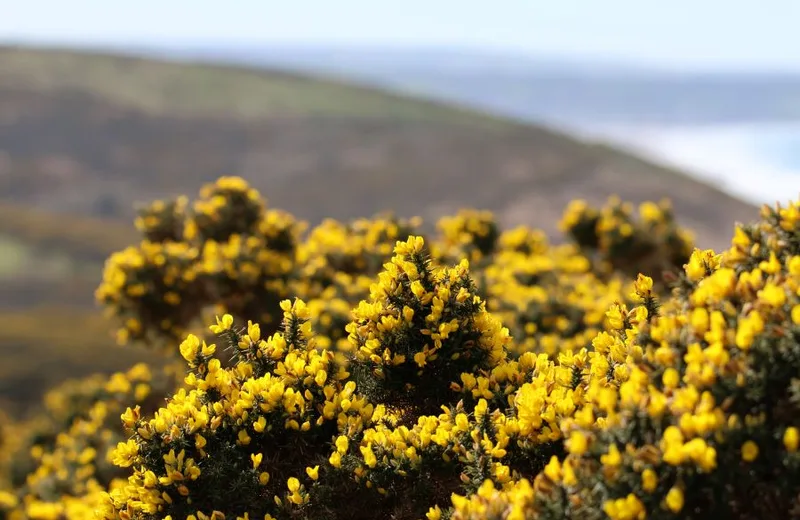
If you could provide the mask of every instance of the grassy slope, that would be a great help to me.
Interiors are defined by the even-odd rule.
[[[54,214],[25,205],[2,201],[0,205],[0,310],[20,308],[33,304],[58,302],[70,305],[78,304],[85,307],[92,302],[91,295],[100,278],[102,265],[110,253],[121,249],[137,241],[138,237],[132,224],[86,216]]]
[[[361,88],[331,80],[312,79],[282,71],[262,71],[232,66],[176,63],[125,56],[20,47],[0,47],[0,86],[52,93],[68,90],[87,91],[119,104],[159,116],[213,116],[250,120],[301,114],[317,116],[370,116],[400,120],[444,120],[484,125],[503,124],[502,120],[411,98],[406,98],[367,88]]]
[[[429,221],[466,205],[494,210],[505,225],[528,223],[555,233],[555,224],[567,200],[580,197],[599,204],[612,192],[632,201],[670,197],[682,221],[698,232],[701,244],[721,247],[729,238],[733,221],[753,219],[756,209],[686,176],[606,147],[589,146],[552,131],[457,108],[353,86],[283,73],[47,50],[0,48],[0,210],[0,252],[12,259],[0,263],[0,321],[16,324],[0,337],[0,357],[13,371],[0,372],[0,398],[27,379],[51,382],[77,371],[119,369],[144,355],[133,351],[120,356],[91,307],[91,291],[98,281],[102,257],[134,240],[131,223],[133,203],[180,193],[195,194],[202,184],[226,174],[242,174],[275,205],[313,222],[327,216],[344,219],[390,209],[404,215],[419,214]],[[112,217],[103,220],[88,216],[101,207]]]

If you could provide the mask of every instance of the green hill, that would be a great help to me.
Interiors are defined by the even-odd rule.
[[[327,80],[312,79],[283,71],[262,72],[245,68],[140,59],[126,56],[14,47],[0,48],[0,65],[4,73],[0,80],[0,86],[12,89],[20,88],[51,94],[67,91],[84,92],[103,97],[112,102],[156,116],[213,116],[253,121],[284,116],[349,116],[391,118],[399,120],[440,121],[492,124],[491,118],[411,98],[404,98],[379,91]]]
[[[280,72],[43,49],[0,47],[0,120],[13,123],[0,126],[0,195],[52,211],[130,218],[134,202],[177,193],[193,193],[204,183],[222,175],[241,174],[259,188],[271,203],[314,222],[326,216],[345,218],[367,215],[388,208],[402,214],[418,214],[430,220],[464,205],[493,209],[505,224],[537,224],[553,234],[556,218],[568,200],[579,197],[598,203],[614,192],[631,201],[671,197],[682,221],[698,232],[701,245],[723,246],[728,238],[730,221],[754,218],[755,208],[671,169],[651,164],[607,147],[586,145],[559,133],[478,113],[356,86]]]

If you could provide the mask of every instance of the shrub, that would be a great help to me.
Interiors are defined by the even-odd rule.
[[[163,401],[163,396],[172,392],[177,385],[173,364],[154,368],[141,363],[126,371],[106,376],[99,375],[80,380],[68,381],[46,394],[44,412],[30,420],[9,426],[8,445],[1,446],[5,455],[3,476],[14,493],[0,491],[0,519],[4,513],[3,504],[11,508],[23,503],[28,518],[89,518],[105,499],[102,494],[118,479],[125,476],[125,469],[114,464],[109,454],[124,435],[120,428],[119,416],[128,406],[133,405],[149,413],[155,412]]]
[[[633,278],[640,272],[650,273],[660,283],[663,271],[671,272],[683,265],[691,252],[693,239],[691,233],[677,225],[669,201],[664,200],[657,204],[650,201],[643,202],[638,209],[638,220],[634,215],[634,205],[622,201],[617,197],[611,197],[605,207],[598,209],[588,206],[585,201],[577,200],[569,204],[559,225],[593,261],[598,272],[620,271]]]
[[[542,233],[525,227],[501,231],[490,214],[468,210],[439,222],[437,235],[422,237],[419,222],[387,217],[323,223],[304,236],[302,223],[266,205],[242,179],[225,178],[204,189],[198,202],[160,202],[139,214],[144,242],[110,260],[98,295],[125,331],[120,338],[129,344],[144,341],[172,355],[179,369],[150,370],[144,383],[142,368],[55,391],[62,400],[44,426],[4,424],[2,432],[43,432],[18,459],[0,458],[8,488],[0,493],[0,518],[86,518],[91,510],[106,519],[397,518],[401,519],[694,518],[709,515],[740,519],[800,517],[800,201],[763,210],[759,223],[736,227],[731,248],[721,254],[693,248],[666,205],[642,204],[638,220],[629,205],[613,200],[598,210],[577,202],[567,209],[562,223],[574,242],[553,246]]]
[[[462,374],[495,368],[505,358],[509,332],[486,309],[468,272],[468,263],[465,259],[456,266],[433,266],[424,248],[424,238],[412,235],[406,242],[398,242],[392,259],[379,275],[379,281],[371,287],[369,299],[360,303],[353,311],[353,320],[346,328],[354,351],[350,368],[359,387],[365,391],[372,401],[399,408],[412,417],[433,412],[450,403],[451,391],[448,385]]]
[[[639,306],[627,312],[624,308],[611,309],[611,328],[595,338],[595,355],[577,386],[586,397],[573,418],[565,418],[560,425],[568,439],[566,459],[553,458],[541,474],[499,492],[488,485],[477,496],[456,500],[456,518],[477,518],[489,511],[501,518],[511,510],[525,518],[644,518],[717,516],[723,518],[784,518],[800,516],[800,491],[798,442],[800,379],[800,203],[794,202],[787,208],[764,208],[759,224],[737,227],[731,248],[721,255],[696,249],[676,285],[674,297],[659,310],[647,278],[639,277],[636,292]]]
[[[225,177],[202,188],[200,197],[189,212],[188,201],[182,198],[172,201],[158,201],[140,210],[136,226],[144,236],[141,243],[114,254],[107,261],[102,282],[95,295],[109,314],[116,317],[121,325],[118,331],[119,342],[140,341],[156,346],[178,341],[194,327],[207,308],[216,305],[261,321],[268,327],[272,314],[263,312],[288,295],[288,278],[293,268],[298,237],[304,227],[284,211],[267,210],[259,194],[241,178]]]

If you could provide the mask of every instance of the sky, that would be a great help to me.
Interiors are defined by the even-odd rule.
[[[796,30],[800,14],[799,0],[593,0],[405,0],[390,2],[375,0],[145,0],[0,0],[0,40],[20,42],[75,45],[220,43],[262,45],[272,43],[347,44],[409,46],[441,45],[589,57],[595,56],[632,63],[676,69],[691,69],[800,71],[800,31]]]

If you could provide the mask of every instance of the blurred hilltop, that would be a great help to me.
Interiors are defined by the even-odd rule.
[[[707,125],[797,121],[800,116],[800,74],[790,71],[690,69],[621,62],[596,56],[532,54],[509,51],[491,51],[466,47],[375,47],[316,45],[198,45],[188,46],[151,45],[135,48],[136,52],[151,56],[200,59],[329,75],[442,100],[456,101],[501,114],[573,128],[598,124]]]
[[[0,329],[0,353],[7,361],[0,370],[0,396],[25,381],[31,392],[67,375],[122,368],[145,354],[114,349],[106,327],[92,304],[92,291],[99,282],[103,258],[137,239],[132,224],[135,203],[182,194],[194,196],[202,185],[224,175],[244,176],[270,203],[314,224],[326,217],[348,219],[389,210],[403,216],[420,215],[430,226],[439,217],[466,206],[494,211],[503,225],[525,224],[542,228],[557,239],[556,224],[568,200],[580,198],[599,205],[613,193],[630,202],[671,198],[680,223],[695,231],[700,246],[720,248],[728,244],[733,222],[756,218],[756,208],[686,175],[604,146],[587,144],[554,131],[460,108],[339,82],[283,72],[72,51],[11,47],[0,47],[0,293],[0,319],[12,325]],[[54,366],[41,370],[43,358]]]
[[[567,201],[577,197],[600,203],[613,193],[632,201],[670,197],[684,224],[696,231],[702,244],[721,246],[730,221],[754,217],[753,208],[689,177],[602,146],[590,146],[543,128],[520,124],[489,115],[346,84],[285,73],[74,52],[0,47],[0,116],[2,120],[2,197],[54,211],[130,220],[134,202],[174,194],[196,192],[202,184],[222,175],[242,175],[254,184],[274,204],[314,223],[327,216],[341,219],[364,216],[386,209],[405,215],[418,214],[429,221],[462,205],[494,210],[504,224],[533,224],[555,234],[554,223]]]

